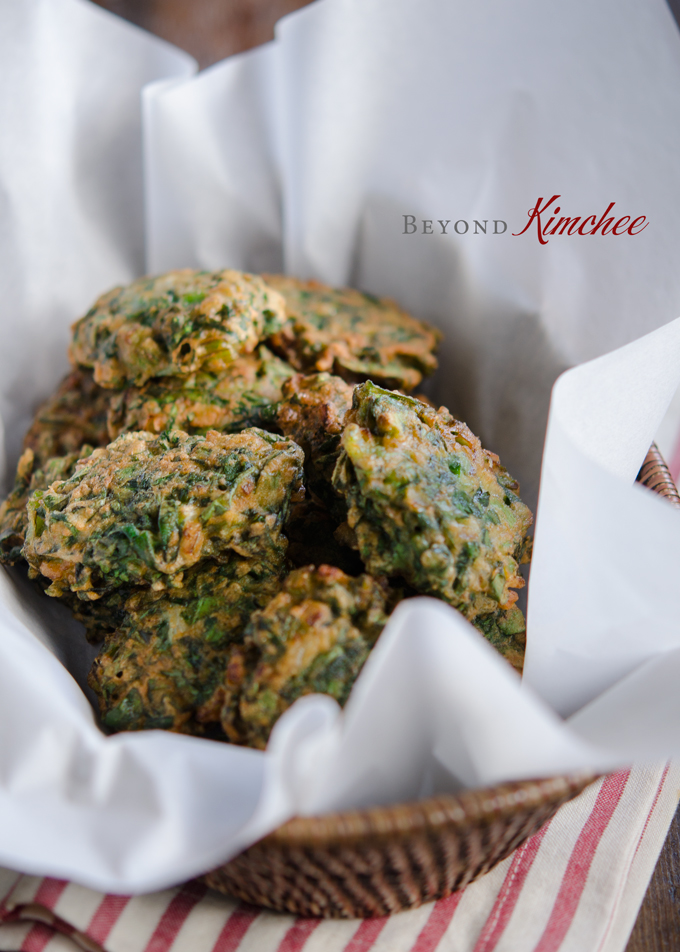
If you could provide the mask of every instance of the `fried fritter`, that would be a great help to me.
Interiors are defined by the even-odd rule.
[[[35,491],[46,489],[52,482],[69,478],[73,474],[78,460],[89,456],[94,448],[88,445],[82,445],[78,451],[50,459],[40,467],[33,449],[26,448],[19,460],[13,490],[0,507],[0,563],[13,564],[22,558],[22,551],[28,525],[27,504],[29,496]]]
[[[517,495],[519,487],[500,464],[497,456],[483,449],[477,437],[443,408],[437,411],[412,398],[380,388],[369,382],[355,387],[352,407],[342,434],[342,450],[333,475],[333,485],[345,498],[348,508],[348,525],[367,569],[372,575],[402,576],[416,591],[442,598],[471,618],[511,608],[518,596],[512,589],[524,586],[517,563],[527,560],[528,541],[526,535],[532,521],[531,513]]]
[[[220,374],[236,357],[253,351],[261,340],[281,327],[285,314],[285,303],[280,294],[268,287],[260,277],[232,270],[210,272],[184,269],[153,277],[143,277],[124,287],[116,287],[98,299],[88,313],[74,324],[70,356],[73,364],[94,368],[94,380],[104,388],[121,388],[130,384],[140,386],[152,377],[190,374],[200,370]]]
[[[131,387],[112,398],[108,421],[111,440],[123,432],[142,430],[158,433],[171,428],[181,429],[189,433],[205,434],[209,429],[232,432],[270,422],[274,414],[274,406],[282,397],[281,384],[295,372],[291,366],[274,355],[268,348],[261,346],[253,353],[238,357],[220,374],[199,372],[187,377],[167,377],[150,380],[140,388]]]
[[[159,728],[193,734],[207,734],[225,739],[218,721],[212,724],[195,720],[196,710],[210,698],[223,680],[230,656],[229,648],[240,636],[252,613],[265,605],[278,591],[286,567],[283,559],[277,564],[234,557],[224,565],[207,560],[186,571],[182,587],[159,592],[146,589],[129,597],[123,607],[123,620],[118,630],[107,639],[90,672],[89,683],[99,697],[103,725],[111,731]]]
[[[52,581],[47,593],[57,596],[68,589],[89,600],[126,585],[147,585],[159,589],[182,585],[182,572],[206,557],[225,560],[233,553],[278,564],[287,543],[281,531],[291,499],[301,492],[303,453],[300,447],[282,437],[253,428],[237,434],[222,434],[211,430],[204,438],[175,430],[157,437],[145,432],[125,434],[78,465],[72,477],[31,495],[28,506],[29,527],[23,552],[35,577],[39,572]]]
[[[398,389],[411,390],[419,384],[424,376],[433,372],[438,367],[434,352],[441,337],[439,331],[407,314],[393,301],[346,288],[335,289],[315,281],[303,281],[283,275],[265,275],[265,281],[285,297],[287,321],[270,339],[271,347],[300,371],[330,371],[352,382],[370,379]]]
[[[521,675],[523,669],[526,641],[526,625],[524,617],[520,609],[515,605],[507,610],[500,610],[494,613],[474,617],[473,624]]]
[[[42,467],[50,458],[77,453],[85,443],[94,447],[105,446],[109,441],[107,426],[107,413],[112,394],[95,383],[91,371],[76,369],[66,376],[54,394],[38,408],[32,424],[24,439],[24,449],[31,449],[35,456],[35,467]]]
[[[232,741],[264,749],[275,720],[300,696],[313,693],[328,693],[343,706],[369,652],[387,621],[384,590],[378,582],[366,575],[351,578],[338,569],[328,566],[309,567],[293,571],[284,581],[282,591],[261,611],[255,613],[244,634],[244,646],[233,648],[224,683],[198,717],[213,717],[220,706],[223,730]]]
[[[340,438],[347,414],[351,410],[353,387],[338,377],[325,372],[306,376],[298,374],[286,381],[282,387],[283,399],[276,410],[276,423],[285,436],[293,440],[304,449],[305,457],[305,467],[308,489],[339,518],[345,519],[345,508],[332,487],[331,478],[340,451]]]

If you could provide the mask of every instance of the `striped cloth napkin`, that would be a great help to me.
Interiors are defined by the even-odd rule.
[[[591,786],[580,797],[563,807],[548,825],[482,879],[446,899],[392,917],[370,920],[314,920],[263,912],[211,891],[198,882],[140,897],[105,895],[72,883],[0,870],[0,950],[11,952],[172,952],[440,952],[619,952],[624,949],[677,804],[680,781],[680,764],[621,771]]]

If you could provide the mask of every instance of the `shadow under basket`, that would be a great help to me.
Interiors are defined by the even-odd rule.
[[[596,778],[590,773],[541,780],[506,783],[489,789],[433,797],[422,801],[321,816],[294,818],[226,864],[205,875],[204,880],[210,887],[256,905],[300,916],[362,918],[385,916],[445,897],[483,875],[535,833],[568,801],[576,796]],[[658,448],[653,444],[636,479],[680,508],[680,497]]]

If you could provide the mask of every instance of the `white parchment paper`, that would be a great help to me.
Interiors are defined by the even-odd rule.
[[[454,610],[432,599],[414,599],[398,608],[370,657],[343,714],[328,697],[304,697],[279,721],[266,753],[160,732],[103,736],[81,689],[92,654],[64,608],[34,593],[18,570],[0,576],[0,863],[30,872],[56,874],[115,892],[144,891],[177,882],[219,863],[294,814],[340,809],[585,768],[604,770],[641,758],[680,754],[680,623],[674,593],[680,568],[680,515],[633,480],[680,378],[680,238],[675,213],[680,204],[680,42],[662,0],[440,2],[425,0],[321,0],[282,21],[275,42],[197,74],[190,58],[82,0],[0,0],[0,306],[0,407],[12,464],[31,413],[64,372],[68,326],[101,290],[143,272],[186,266],[280,269],[391,296],[445,331],[441,370],[430,391],[466,419],[523,483],[523,496],[536,502],[551,386],[566,367],[553,392],[543,466],[528,614],[529,640],[524,682]],[[557,236],[542,246],[533,231],[516,238],[538,197],[558,194],[565,215],[600,215],[613,200],[620,215],[646,215],[650,225],[637,236]],[[436,234],[437,220],[508,222],[504,234]],[[403,215],[434,221],[433,234],[403,235]]]

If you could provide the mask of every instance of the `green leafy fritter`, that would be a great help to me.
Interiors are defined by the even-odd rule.
[[[207,560],[186,571],[181,587],[159,592],[146,589],[129,597],[122,606],[122,621],[117,631],[108,637],[91,670],[89,681],[99,700],[103,725],[111,731],[159,728],[226,739],[218,721],[198,720],[197,713],[223,681],[232,645],[239,640],[245,626],[255,610],[264,606],[277,593],[286,563],[259,562],[234,556],[224,565]]]
[[[65,377],[54,394],[40,406],[24,439],[24,449],[31,449],[35,457],[34,468],[42,467],[50,458],[77,453],[85,443],[93,447],[105,446],[109,441],[107,425],[107,414],[112,393],[100,387],[95,383],[91,372],[77,368]]]
[[[121,388],[129,384],[140,386],[152,377],[191,374],[201,369],[211,373],[221,373],[237,356],[252,352],[262,339],[278,329],[285,316],[285,304],[281,295],[267,286],[261,277],[232,270],[204,271],[184,269],[153,277],[143,277],[124,287],[116,287],[98,299],[85,316],[74,324],[70,354],[73,364],[94,368],[94,380],[104,388]]]
[[[22,551],[28,526],[27,502],[33,492],[46,489],[53,482],[70,478],[75,470],[78,461],[89,456],[93,450],[92,446],[84,445],[76,452],[48,459],[40,468],[33,449],[26,448],[19,460],[13,490],[0,507],[0,563],[13,564],[22,558]]]
[[[215,374],[199,372],[186,377],[165,377],[152,379],[139,388],[131,386],[113,398],[108,418],[109,433],[112,439],[124,432],[142,430],[158,433],[171,428],[181,429],[189,433],[205,434],[209,429],[232,432],[270,422],[274,415],[274,406],[282,397],[281,385],[295,372],[292,367],[262,345],[253,353],[238,357],[222,372]]]
[[[523,669],[526,641],[526,626],[524,617],[520,609],[515,605],[509,609],[476,616],[473,621],[474,625],[521,675]]]
[[[71,477],[31,496],[28,506],[29,527],[23,552],[34,576],[40,573],[52,581],[47,593],[56,596],[69,590],[88,600],[129,585],[150,585],[157,589],[182,585],[182,572],[206,557],[225,560],[232,554],[277,562],[287,543],[281,531],[291,499],[301,493],[303,450],[287,439],[253,428],[237,434],[210,432],[203,438],[175,430],[157,437],[145,432],[125,434],[78,465]]]
[[[386,622],[385,588],[367,575],[351,578],[333,566],[310,567],[294,570],[284,581],[282,589],[265,608],[255,614],[245,630],[243,647],[233,647],[223,685],[205,705],[203,716],[215,717],[218,711],[225,732],[232,741],[263,748],[278,717],[300,696],[313,693],[326,693],[344,705],[369,652]]]
[[[303,281],[284,275],[265,275],[265,281],[285,297],[287,321],[270,339],[271,346],[297,369],[304,372],[329,371],[353,382],[369,379],[404,390],[411,390],[419,384],[424,376],[433,372],[438,365],[434,353],[441,336],[436,329],[414,318],[403,310],[393,301],[346,288],[333,288],[315,281]]]
[[[464,424],[454,419],[443,407],[438,411],[412,398],[380,388],[369,382],[355,388],[352,407],[342,434],[342,450],[333,475],[333,486],[344,496],[348,509],[348,524],[366,568],[373,575],[401,576],[418,592],[442,598],[471,618],[511,608],[517,597],[513,589],[524,586],[518,563],[526,559],[529,543],[526,535],[532,521],[531,513],[517,495],[519,487],[499,463],[498,457],[482,448],[479,440]]]

